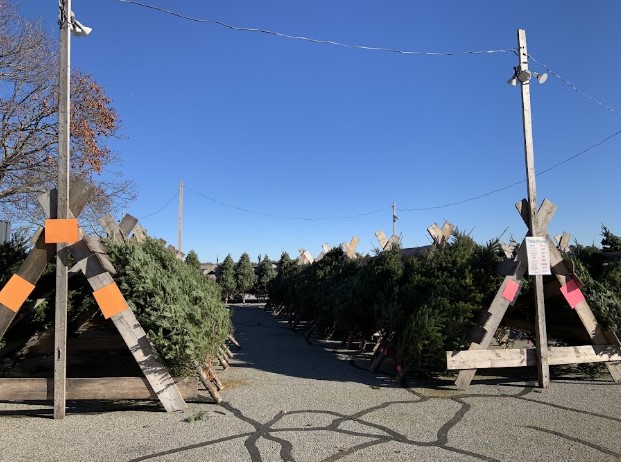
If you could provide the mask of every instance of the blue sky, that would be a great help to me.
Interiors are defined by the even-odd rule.
[[[119,0],[72,0],[78,21],[93,28],[91,36],[72,40],[72,65],[92,75],[104,86],[122,120],[122,137],[112,145],[123,160],[125,175],[137,184],[139,197],[129,210],[152,235],[177,245],[178,187],[184,181],[182,251],[196,250],[201,261],[221,260],[229,253],[237,260],[244,251],[255,261],[259,254],[277,259],[284,250],[297,257],[300,247],[317,256],[324,241],[333,246],[360,236],[359,252],[370,252],[377,244],[374,231],[392,232],[392,202],[396,202],[400,219],[396,225],[405,247],[429,244],[426,227],[448,220],[483,243],[507,230],[502,240],[523,239],[526,229],[513,205],[528,194],[524,183],[457,205],[445,206],[494,191],[525,179],[520,90],[507,84],[518,59],[513,52],[437,56],[391,53],[315,43],[185,20]],[[148,4],[200,19],[347,44],[426,52],[511,50],[517,47],[516,29],[526,28],[529,54],[566,80],[551,75],[545,85],[531,84],[535,161],[539,173],[588,150],[536,178],[539,204],[545,197],[559,205],[548,231],[552,236],[567,231],[581,244],[599,243],[602,223],[621,235],[620,198],[621,134],[587,151],[621,129],[621,93],[618,86],[620,2],[533,2],[524,5],[493,1],[384,2],[355,0],[299,2],[279,0],[239,2],[143,0]],[[27,18],[41,18],[51,35],[57,37],[57,1],[20,0],[20,9]],[[542,66],[530,61],[531,70],[543,72]]]

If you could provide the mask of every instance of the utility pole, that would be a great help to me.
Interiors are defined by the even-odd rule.
[[[392,235],[396,236],[396,222],[398,219],[398,217],[396,213],[396,202],[393,202],[393,228]]]
[[[71,0],[61,0],[59,26],[60,30],[59,45],[60,49],[59,68],[59,96],[58,119],[59,128],[58,143],[58,160],[57,206],[56,219],[69,219],[69,177],[70,135],[70,32]],[[65,417],[66,392],[66,349],[68,274],[66,242],[57,244],[56,273],[54,348],[54,419],[61,419]]]
[[[183,210],[182,212],[183,206],[183,181],[181,181],[179,188],[179,196],[178,219],[178,251],[182,253],[182,224]]]
[[[519,28],[518,33],[519,72],[529,77],[524,79],[519,79],[521,90],[523,125],[528,197],[530,213],[529,232],[530,237],[537,237],[541,234],[538,224],[534,156],[530,96],[530,78],[528,70],[528,57],[525,30]],[[538,379],[540,387],[545,388],[549,387],[550,379],[549,370],[547,336],[546,328],[543,283],[542,274],[535,275],[536,330]]]

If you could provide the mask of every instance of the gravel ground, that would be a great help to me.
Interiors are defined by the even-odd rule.
[[[553,379],[550,389],[542,391],[523,379],[486,379],[478,381],[466,392],[456,390],[450,381],[416,382],[408,389],[400,388],[389,376],[369,373],[367,358],[355,358],[351,351],[340,350],[339,342],[306,341],[303,335],[256,305],[235,306],[236,338],[242,346],[231,362],[232,367],[218,374],[225,385],[221,407],[211,403],[206,393],[184,413],[167,414],[156,404],[148,402],[70,402],[65,420],[53,421],[51,403],[0,403],[0,461],[235,461],[448,461],[493,460],[506,461],[621,461],[621,386],[606,380],[589,380],[585,377]]]

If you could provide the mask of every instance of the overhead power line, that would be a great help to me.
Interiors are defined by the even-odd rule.
[[[169,206],[172,201],[178,196],[179,192],[177,190],[174,195],[165,203],[166,204],[156,211],[147,215],[140,217],[141,220],[143,220],[159,213]]]
[[[265,29],[235,26],[218,20],[199,18],[189,16],[160,7],[133,0],[117,0],[122,3],[130,4],[164,13],[185,20],[201,23],[213,24],[233,30],[238,31],[253,32],[265,34],[287,39],[306,41],[315,43],[369,51],[377,51],[409,55],[442,56],[469,55],[474,55],[515,52],[516,48],[503,49],[481,50],[456,51],[442,52],[406,50],[382,47],[349,44],[336,41],[300,36],[292,35]]]
[[[353,219],[371,215],[393,209],[391,207],[385,207],[370,211],[357,214],[327,217],[310,217],[292,216],[267,213],[230,204],[193,190],[185,185],[185,189],[205,199],[226,207],[247,213],[263,216],[288,220],[295,220],[312,222],[338,220]],[[447,208],[453,206],[460,205],[481,199],[506,190],[518,185],[525,183],[526,179],[523,179],[475,196],[464,199],[437,205],[433,205],[421,207],[402,208],[398,209],[402,212],[428,211]],[[621,134],[621,129],[599,141],[563,160],[537,173],[536,176],[544,175],[602,145]],[[163,210],[176,196],[176,193],[163,208],[146,217],[148,217]]]
[[[539,61],[529,54],[529,58],[534,62],[545,68],[547,72],[563,82],[570,87],[577,93],[609,111],[621,116],[621,112],[614,108],[585,93],[579,89],[576,85],[566,79],[551,69],[545,64]]]
[[[266,213],[241,207],[224,202],[193,190],[186,186],[185,189],[188,190],[197,195],[220,205],[237,210],[258,215],[275,218],[290,220],[309,221],[322,221],[337,220],[357,218],[374,214],[390,209],[392,207],[386,207],[371,211],[358,214],[344,216],[322,217],[315,218],[309,217],[290,216]]]

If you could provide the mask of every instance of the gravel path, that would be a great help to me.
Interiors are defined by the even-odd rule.
[[[452,382],[416,383],[409,389],[400,388],[388,377],[369,373],[367,359],[353,357],[351,352],[340,350],[337,342],[306,341],[303,335],[255,305],[235,307],[236,338],[242,346],[231,362],[232,367],[218,374],[225,385],[222,407],[210,403],[205,392],[203,402],[192,402],[185,413],[166,414],[157,404],[144,402],[110,403],[71,402],[65,420],[53,421],[50,402],[32,404],[0,403],[0,461],[29,461],[236,461],[475,461],[606,461],[621,460],[621,386],[607,381],[555,379],[546,392],[520,380],[486,380],[474,384],[467,393],[454,389]]]

